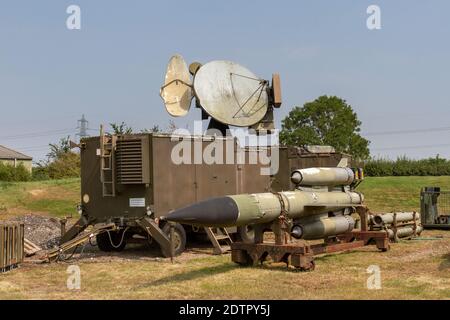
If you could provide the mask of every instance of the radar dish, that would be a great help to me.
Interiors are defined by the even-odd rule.
[[[224,124],[242,127],[250,126],[259,122],[265,115],[268,109],[269,103],[267,90],[268,82],[260,78],[244,67],[229,61],[212,61],[202,66],[196,73],[194,83],[194,88],[197,99],[202,107],[211,117]]]
[[[167,68],[164,85],[161,87],[160,94],[161,97],[164,101],[166,109],[170,115],[177,117],[186,115],[190,109],[191,101],[193,97],[191,80],[188,68],[182,56],[178,55],[175,55],[171,57]]]

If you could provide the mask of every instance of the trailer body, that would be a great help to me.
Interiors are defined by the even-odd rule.
[[[168,134],[143,133],[93,137],[84,138],[80,143],[81,165],[81,203],[80,207],[81,219],[62,238],[62,242],[66,242],[77,236],[86,226],[101,223],[114,223],[120,227],[139,233],[142,226],[141,219],[147,219],[146,226],[152,223],[152,228],[151,237],[155,239],[162,238],[163,234],[156,235],[163,226],[159,218],[166,215],[171,211],[209,198],[235,194],[280,191],[292,189],[290,174],[293,170],[314,166],[331,167],[336,166],[343,158],[351,160],[348,155],[337,153],[332,150],[320,150],[320,152],[311,152],[303,148],[291,147],[279,147],[276,155],[269,147],[240,147],[236,138],[230,137],[200,136],[176,136]],[[278,160],[277,170],[269,174],[264,174],[273,163],[267,164],[267,157],[272,155]],[[213,156],[217,161],[212,163],[203,157],[199,159],[195,157],[199,154]],[[228,231],[234,233],[238,231],[235,227]],[[180,163],[180,158],[185,160]]]

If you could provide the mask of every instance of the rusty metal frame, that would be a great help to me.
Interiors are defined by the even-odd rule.
[[[409,221],[397,221],[397,212],[393,212],[393,221],[391,224],[387,225],[384,224],[380,226],[373,225],[369,226],[371,231],[381,231],[387,233],[389,239],[389,231],[392,231],[393,235],[392,239],[390,239],[391,242],[396,243],[400,242],[403,239],[412,239],[420,236],[420,232],[417,231],[421,225],[420,219],[420,215],[417,211],[413,211],[413,219]],[[411,227],[413,231],[411,235],[402,238],[398,237],[398,230],[405,227]]]
[[[251,243],[235,242],[231,244],[232,254],[232,261],[241,265],[251,265],[255,266],[264,262],[269,256],[274,263],[283,262],[303,271],[312,271],[315,267],[314,256],[325,254],[345,251],[373,244],[381,251],[386,251],[390,249],[388,234],[383,231],[369,231],[367,226],[368,216],[368,209],[363,206],[354,209],[360,215],[361,221],[361,230],[356,230],[331,238],[325,239],[323,243],[313,244],[303,241],[296,243],[287,243],[288,234],[282,226],[280,221],[277,221],[269,227],[275,233],[276,243],[263,242],[263,238],[264,232],[268,230],[268,226],[258,226],[255,230],[255,242]],[[281,239],[285,239],[282,244]]]

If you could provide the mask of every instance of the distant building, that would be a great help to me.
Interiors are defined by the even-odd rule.
[[[0,162],[9,165],[16,167],[21,164],[31,173],[32,169],[32,157],[23,154],[13,150],[0,145]]]

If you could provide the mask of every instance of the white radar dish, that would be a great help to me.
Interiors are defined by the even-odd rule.
[[[177,117],[186,115],[190,109],[191,101],[193,97],[192,84],[188,68],[185,61],[181,55],[173,55],[168,64],[164,84],[161,88],[160,95],[164,101],[166,109],[170,115]]]
[[[250,126],[259,122],[265,115],[268,109],[269,101],[267,91],[268,81],[259,78],[245,67],[230,61],[212,61],[202,66],[196,73],[194,83],[194,90],[198,101],[201,106],[211,117],[224,124],[242,127]]]

